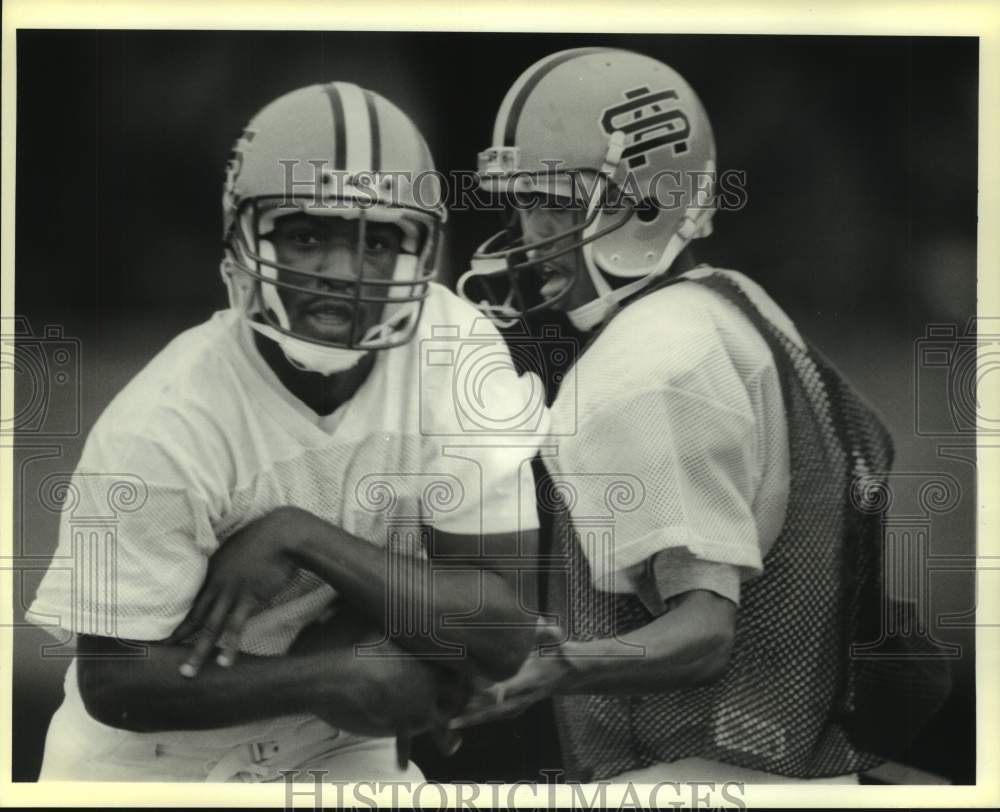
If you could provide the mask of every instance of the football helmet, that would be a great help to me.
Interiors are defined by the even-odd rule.
[[[428,147],[414,124],[400,109],[380,95],[350,83],[336,82],[297,89],[271,102],[252,119],[232,150],[223,191],[224,253],[221,269],[232,307],[243,313],[255,330],[275,340],[296,367],[328,374],[354,365],[364,353],[396,347],[412,339],[438,265],[441,228],[447,216],[440,184]],[[280,264],[269,236],[276,219],[297,212],[319,216],[341,217],[355,222],[351,274],[337,278],[337,289],[305,288],[310,278],[325,278],[324,274]],[[349,304],[353,311],[349,336],[343,340],[322,340],[294,331],[282,300],[282,291],[301,291]],[[393,223],[402,231],[401,249],[389,278],[365,278],[365,227],[370,223]],[[366,326],[371,312],[378,313],[376,325]]]
[[[478,155],[480,187],[516,198],[526,192],[573,204],[579,213],[573,226],[540,240],[526,241],[516,221],[484,242],[472,257],[471,269],[460,278],[457,291],[502,326],[535,310],[550,308],[569,293],[569,286],[556,297],[532,301],[531,286],[524,272],[560,254],[581,249],[583,262],[598,297],[567,314],[580,329],[590,329],[603,321],[621,301],[667,271],[689,240],[709,234],[714,210],[715,147],[709,120],[696,94],[676,71],[651,57],[612,48],[581,48],[554,53],[529,67],[512,86],[500,106],[493,132],[493,146]]]

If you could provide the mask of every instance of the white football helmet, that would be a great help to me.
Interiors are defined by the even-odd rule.
[[[224,254],[222,272],[232,307],[242,312],[254,329],[278,342],[291,362],[298,367],[327,374],[350,367],[366,352],[400,346],[413,338],[437,266],[441,231],[447,213],[429,149],[414,124],[398,107],[376,93],[348,83],[334,82],[297,89],[271,102],[252,119],[236,143],[228,165],[223,198],[224,222]],[[324,341],[293,331],[281,297],[281,291],[305,289],[278,278],[282,270],[304,277],[323,276],[280,264],[267,237],[277,217],[298,212],[358,220],[352,279],[335,291],[309,290],[314,294],[352,304],[355,312],[347,341]],[[365,226],[373,221],[397,224],[404,236],[391,279],[366,278],[364,267]],[[362,314],[365,308],[382,310],[377,325],[365,327]],[[380,289],[379,295],[364,294],[364,287]]]
[[[499,109],[493,133],[493,146],[479,155],[480,186],[514,196],[533,191],[552,199],[566,198],[582,212],[573,228],[527,244],[514,217],[511,226],[486,240],[472,257],[471,269],[459,279],[458,292],[499,324],[508,324],[529,312],[552,307],[569,292],[568,286],[556,298],[533,301],[522,272],[555,256],[579,249],[598,297],[568,314],[577,326],[587,330],[602,322],[623,299],[666,272],[691,238],[709,235],[714,212],[715,148],[709,120],[695,92],[675,70],[651,58],[616,48],[582,48],[555,53],[530,66],[511,87]],[[632,281],[612,287],[613,280]]]

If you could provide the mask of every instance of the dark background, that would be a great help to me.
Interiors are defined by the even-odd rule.
[[[665,61],[681,72],[703,99],[716,135],[720,168],[746,171],[748,200],[745,210],[717,215],[715,235],[697,244],[700,259],[740,270],[759,280],[886,417],[897,443],[897,469],[921,475],[939,472],[953,476],[961,488],[960,504],[931,523],[931,555],[972,555],[975,550],[975,465],[939,455],[942,436],[973,441],[948,430],[947,385],[916,364],[915,348],[931,324],[953,324],[961,332],[976,306],[976,233],[978,41],[971,38],[563,35],[374,33],[19,31],[17,41],[16,308],[38,334],[48,324],[79,340],[80,374],[64,389],[53,386],[46,407],[51,424],[80,426],[73,436],[22,433],[17,440],[15,495],[16,548],[22,569],[14,620],[20,620],[55,545],[57,516],[40,502],[36,487],[51,472],[73,470],[87,430],[110,399],[170,338],[227,304],[219,275],[222,180],[227,153],[245,122],[270,99],[299,86],[336,79],[356,82],[387,96],[410,114],[427,139],[441,171],[473,169],[477,152],[489,145],[493,116],[510,83],[534,61],[558,49],[599,44],[630,48]],[[47,633],[25,626],[15,638],[13,778],[28,781],[36,776],[48,717],[60,699],[60,680],[68,662],[61,649],[39,656]],[[952,700],[905,760],[959,782],[974,782],[974,665],[971,621],[934,631],[939,638],[962,646]],[[544,764],[552,742],[541,714],[510,728],[487,730],[466,745],[465,763],[494,763],[499,774]],[[451,220],[444,281],[453,281],[472,250],[496,225],[492,215],[456,211]],[[932,578],[934,615],[967,613],[975,606],[971,571]],[[916,403],[941,426],[941,436],[925,437],[915,430]]]

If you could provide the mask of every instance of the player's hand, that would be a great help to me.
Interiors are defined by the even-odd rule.
[[[176,644],[201,631],[190,655],[180,667],[181,675],[195,677],[217,646],[221,649],[215,661],[225,668],[235,661],[244,626],[253,613],[282,589],[297,569],[288,551],[295,540],[311,529],[303,525],[321,520],[304,511],[281,508],[253,521],[226,539],[210,559],[206,578],[188,614],[166,642]]]
[[[533,705],[565,689],[576,672],[561,647],[567,636],[560,630],[549,627],[540,627],[536,641],[536,649],[524,662],[518,672],[507,680],[483,687],[472,697],[462,715],[452,721],[451,727],[459,729],[500,719],[518,716]]]

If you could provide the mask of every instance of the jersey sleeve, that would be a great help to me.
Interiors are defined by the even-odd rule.
[[[518,374],[505,340],[489,321],[463,303],[459,314],[467,323],[463,334],[472,338],[439,348],[428,348],[427,353],[448,352],[448,363],[431,369],[434,377],[425,377],[425,383],[433,383],[421,396],[433,398],[432,419],[425,427],[423,468],[426,473],[440,473],[457,495],[444,510],[433,510],[431,521],[434,527],[454,534],[491,534],[538,529],[532,462],[549,432],[549,413],[545,403],[544,385],[535,373]]]
[[[679,353],[673,374],[658,359],[654,375],[638,376],[585,416],[570,442],[560,444],[558,470],[574,503],[570,510],[576,530],[590,540],[583,543],[596,587],[616,591],[632,591],[627,570],[665,550],[677,550],[694,559],[733,566],[747,579],[762,570],[762,558],[752,504],[761,477],[756,419],[744,382],[710,329],[697,328],[699,334],[686,337],[698,355]],[[660,359],[675,348],[656,349]],[[629,498],[615,497],[624,488]]]
[[[527,443],[511,446],[485,444],[468,447],[459,442],[441,446],[428,462],[426,470],[443,473],[450,485],[458,491],[447,510],[431,511],[431,523],[435,528],[454,534],[472,535],[505,533],[538,529],[539,525],[535,497],[534,479],[531,466],[538,447]]]
[[[695,590],[711,591],[739,606],[741,582],[739,569],[733,565],[695,558],[684,548],[675,547],[661,551],[651,558],[630,568],[628,577],[636,587],[635,592],[646,600],[652,600],[654,605],[648,607],[656,617],[664,611],[667,601],[684,593]]]
[[[141,436],[89,439],[81,462],[68,483],[61,487],[59,534],[56,552],[26,616],[30,622],[83,634],[141,640],[159,640],[169,635],[185,616],[203,580],[209,557],[217,545],[206,501],[188,477],[188,466],[180,450]]]

